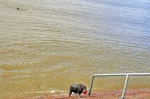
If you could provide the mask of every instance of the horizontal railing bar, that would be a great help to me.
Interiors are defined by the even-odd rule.
[[[150,76],[150,73],[119,73],[117,74],[94,74],[93,77],[102,76],[127,76],[125,75],[134,76]]]

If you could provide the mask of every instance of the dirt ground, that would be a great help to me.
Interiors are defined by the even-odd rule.
[[[82,94],[83,98],[81,99],[119,99],[121,97],[122,91],[123,90],[114,90],[116,91],[112,91],[108,92],[109,91],[103,92],[92,92],[90,96],[87,94]],[[150,99],[150,89],[136,89],[132,90],[128,90],[127,89],[126,94],[124,98],[125,99]],[[77,95],[72,94],[71,97],[68,97],[68,94],[66,93],[62,94],[49,94],[41,96],[24,97],[14,98],[12,99],[79,99]]]

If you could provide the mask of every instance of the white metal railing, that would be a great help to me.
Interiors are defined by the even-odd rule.
[[[94,80],[94,77],[98,77],[107,76],[126,76],[126,78],[123,91],[122,93],[122,97],[121,95],[120,99],[124,99],[125,93],[126,93],[126,89],[128,84],[129,76],[150,76],[150,73],[121,73],[117,74],[94,74],[92,77],[92,79],[90,85],[90,89],[88,95],[91,95],[91,92]]]

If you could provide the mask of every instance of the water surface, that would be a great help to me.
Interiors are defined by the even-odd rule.
[[[122,1],[118,0],[41,0],[1,0],[0,3],[0,75],[0,97],[6,98],[28,95],[26,96],[37,94],[57,93],[68,92],[70,84],[75,83],[81,83],[89,87],[92,75],[96,73],[115,73],[150,72],[150,5],[150,1],[146,0],[126,0]],[[123,77],[108,77],[104,78],[97,78],[92,90],[98,91],[122,89],[125,78]],[[150,88],[150,77],[132,77],[129,83],[129,88]],[[15,9],[19,6],[20,10]]]

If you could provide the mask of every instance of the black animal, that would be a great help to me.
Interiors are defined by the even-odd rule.
[[[20,10],[18,6],[16,9],[19,10]]]
[[[78,94],[79,98],[82,98],[80,94],[81,94],[81,93],[86,91],[86,86],[85,86],[81,84],[72,84],[70,87],[70,91],[69,96],[69,98],[73,91],[75,93],[73,94]]]

